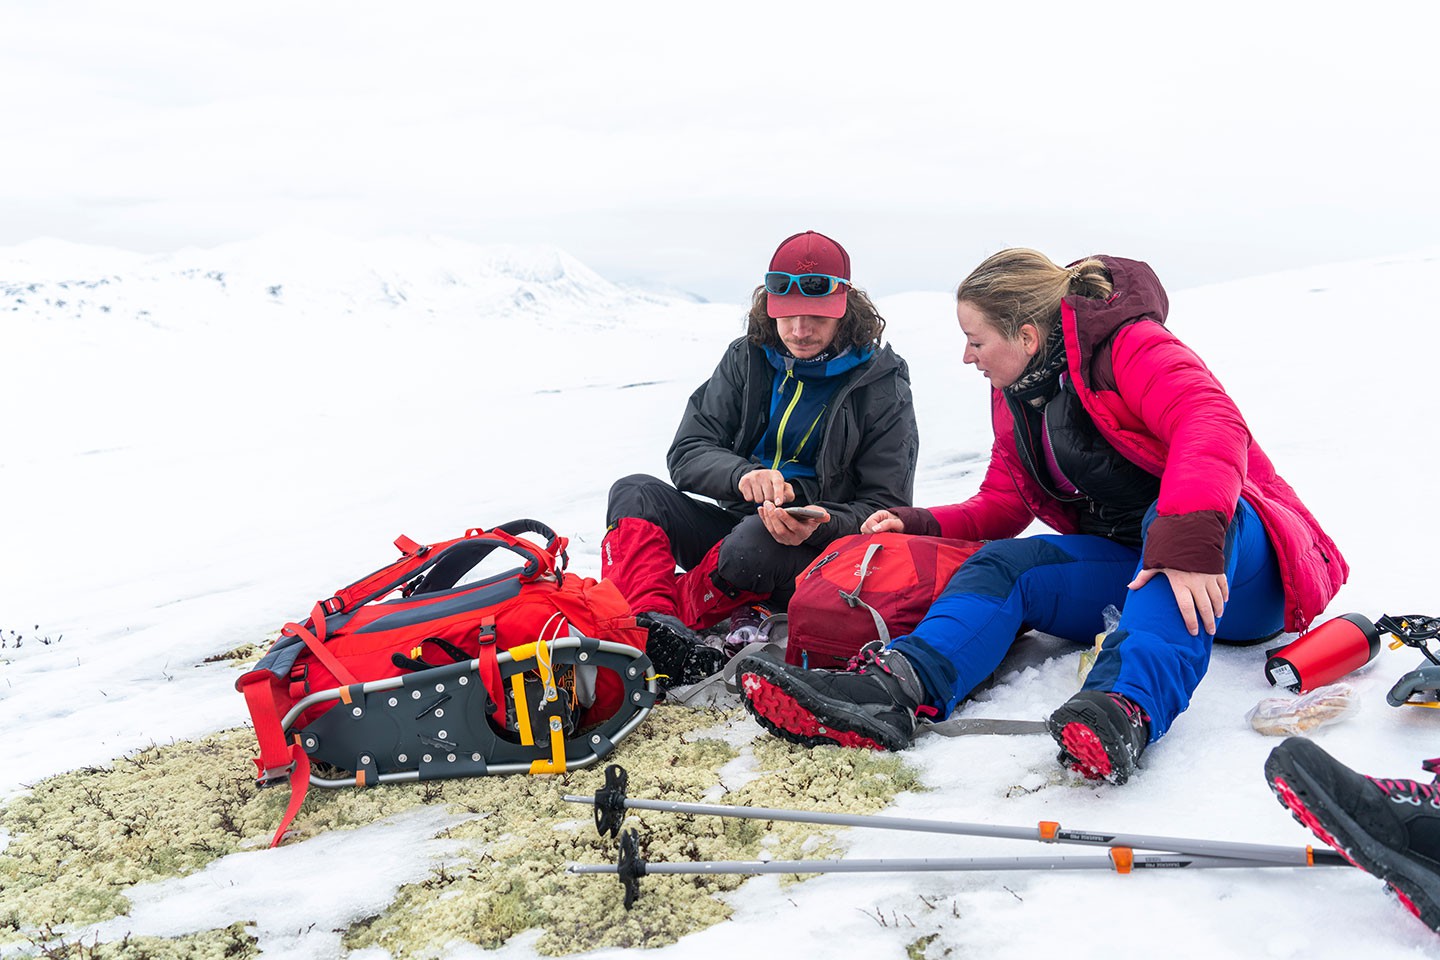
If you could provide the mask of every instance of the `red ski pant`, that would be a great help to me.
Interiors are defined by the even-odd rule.
[[[746,604],[765,600],[773,607],[783,607],[793,593],[795,579],[819,553],[814,547],[784,545],[775,541],[756,514],[733,511],[689,497],[663,481],[644,475],[631,475],[618,481],[611,487],[607,520],[609,529],[602,545],[602,576],[615,582],[636,612],[657,612],[675,615],[695,629],[705,629]]]

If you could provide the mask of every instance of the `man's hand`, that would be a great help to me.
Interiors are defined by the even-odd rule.
[[[1223,616],[1224,606],[1229,598],[1228,580],[1224,574],[1206,574],[1162,568],[1143,569],[1127,588],[1137,591],[1157,575],[1163,573],[1169,581],[1179,610],[1190,634],[1195,637],[1202,622],[1207,634],[1213,636],[1216,631],[1216,621]]]
[[[822,507],[811,505],[811,509],[817,510],[824,514],[823,518],[813,519],[802,518],[793,516],[772,502],[766,501],[759,507],[757,512],[766,528],[778,543],[794,546],[803,543],[820,524],[829,522],[831,516]]]
[[[904,533],[904,522],[887,510],[881,510],[872,514],[861,523],[859,531],[863,534],[868,534],[888,532]]]
[[[795,496],[793,488],[785,479],[780,471],[761,468],[752,471],[741,477],[738,486],[739,492],[745,500],[759,504],[769,502],[775,505],[784,505],[794,500]]]

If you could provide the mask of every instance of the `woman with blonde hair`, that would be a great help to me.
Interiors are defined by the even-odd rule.
[[[747,707],[768,730],[793,741],[904,748],[914,735],[917,715],[946,715],[994,671],[1019,633],[1028,627],[1088,644],[1103,628],[1102,611],[1111,604],[1123,611],[1080,692],[1051,714],[1048,725],[1063,764],[1089,777],[1125,783],[1149,743],[1161,737],[1183,710],[1207,669],[1212,641],[1253,642],[1305,626],[1322,611],[1349,573],[1344,558],[1253,438],[1236,406],[1204,363],[1165,326],[1169,299],[1148,264],[1100,255],[1061,268],[1037,251],[1015,248],[992,255],[968,276],[957,291],[957,316],[966,340],[964,359],[991,380],[994,439],[989,468],[976,495],[956,505],[878,510],[861,529],[991,541],[966,562],[911,634],[866,648],[846,671],[804,671],[761,656],[740,662],[739,675]],[[1037,517],[1060,533],[1014,539]]]

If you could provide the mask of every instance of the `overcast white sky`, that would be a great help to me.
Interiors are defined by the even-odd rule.
[[[684,288],[717,300],[742,301],[784,235],[809,227],[831,233],[851,250],[857,282],[878,294],[951,288],[984,255],[1006,245],[1035,245],[1059,260],[1102,251],[1148,259],[1172,287],[1430,246],[1440,242],[1440,69],[1435,66],[1440,4],[1429,2],[982,3],[623,3],[229,3],[3,1],[0,16],[0,246],[44,236],[150,252],[211,245],[298,224],[355,237],[436,233],[479,242],[542,242],[562,247],[611,279]]]

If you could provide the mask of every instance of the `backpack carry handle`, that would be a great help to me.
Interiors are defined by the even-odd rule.
[[[550,572],[563,573],[568,565],[568,539],[557,534],[544,523],[531,519],[516,519],[487,530],[472,527],[465,532],[465,538],[488,539],[528,558],[522,574],[527,579]],[[533,542],[521,539],[520,534],[533,533],[545,539],[543,555]]]
[[[542,522],[531,519],[517,519],[497,526],[492,529],[517,536],[523,533],[533,533],[544,538],[546,551],[552,554],[562,553],[568,544],[568,539],[559,536],[548,526]]]

